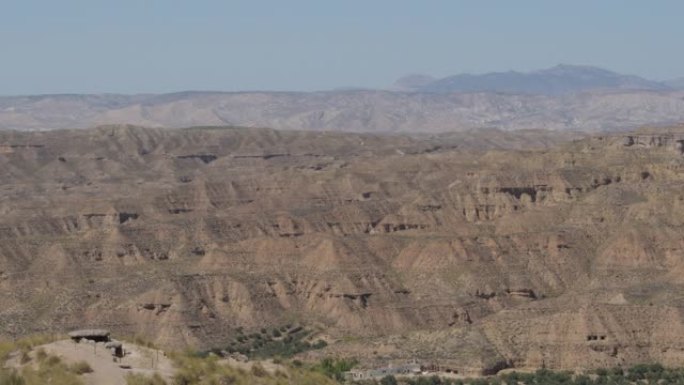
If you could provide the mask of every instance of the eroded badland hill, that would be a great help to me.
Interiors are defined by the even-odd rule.
[[[117,126],[86,130],[33,133],[0,132],[0,333],[12,336],[85,327],[106,327],[121,335],[143,334],[165,346],[216,347],[230,342],[239,326],[248,331],[299,324],[331,342],[325,351],[381,360],[420,358],[473,371],[504,365],[519,367],[587,368],[655,361],[668,365],[684,365],[684,146],[684,127],[572,140],[542,134],[492,133],[486,141],[472,133],[420,138],[350,134],[281,132],[264,129],[208,128],[170,130]],[[529,149],[520,143],[541,137]]]

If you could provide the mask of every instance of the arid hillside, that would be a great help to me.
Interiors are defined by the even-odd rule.
[[[606,89],[554,95],[489,92],[434,93],[430,92],[395,92],[374,90],[306,92],[187,92],[153,95],[45,95],[0,97],[0,129],[37,130],[86,128],[97,125],[127,123],[151,127],[176,128],[203,125],[219,126],[232,125],[292,130],[387,133],[433,133],[488,128],[507,130],[533,129],[589,131],[593,132],[622,131],[645,125],[668,125],[684,121],[684,90]]]
[[[121,335],[143,335],[166,347],[221,347],[233,339],[239,326],[247,331],[299,324],[330,342],[325,352],[389,361],[418,358],[473,372],[504,367],[590,368],[655,361],[668,365],[684,365],[684,231],[684,127],[587,138],[537,132],[511,133],[491,132],[419,137],[297,132],[233,128],[151,129],[128,126],[111,126],[85,130],[0,134],[0,333],[11,336],[86,327],[105,327]]]

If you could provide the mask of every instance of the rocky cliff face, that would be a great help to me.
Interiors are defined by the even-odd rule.
[[[683,129],[579,139],[556,148],[515,150],[478,142],[450,136],[427,138],[321,133],[281,132],[263,129],[201,128],[169,131],[114,125],[90,130],[0,134],[0,311],[0,329],[6,336],[83,327],[106,327],[123,334],[144,334],[165,345],[207,347],[225,344],[240,326],[247,330],[298,323],[326,335],[333,343],[328,349],[373,359],[423,358],[469,371],[508,365],[519,367],[584,368],[657,360],[667,364],[684,365],[680,290],[684,281]]]

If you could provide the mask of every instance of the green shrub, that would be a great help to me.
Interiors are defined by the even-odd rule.
[[[594,383],[593,382],[589,376],[585,375],[579,375],[575,377],[574,382],[575,385],[591,385]]]
[[[27,385],[42,385],[46,384],[59,385],[83,385],[77,374],[73,373],[67,365],[63,363],[59,357],[48,355],[43,360],[39,361],[37,365],[28,365],[24,366],[19,374],[21,380],[20,384]],[[5,385],[1,380],[0,384]]]
[[[226,347],[222,350],[232,353],[236,352],[247,356],[252,359],[263,359],[279,357],[282,358],[288,358],[300,353],[313,349],[320,349],[326,347],[327,343],[323,340],[319,340],[313,344],[305,340],[311,333],[302,327],[297,327],[289,332],[296,331],[292,334],[283,335],[278,328],[274,328],[270,335],[267,329],[261,329],[261,333],[251,333],[247,335],[241,334]],[[215,349],[214,352],[220,355],[221,349]]]
[[[268,373],[262,365],[258,363],[254,363],[252,366],[250,371],[254,376],[259,377],[264,377],[268,376]]]
[[[89,364],[84,361],[80,361],[75,363],[70,366],[70,370],[74,373],[78,375],[80,375],[93,372],[93,370]]]
[[[14,370],[10,370],[0,369],[0,385],[25,385],[24,379]]]
[[[20,358],[20,362],[22,365],[26,364],[31,361],[31,358],[28,352],[26,351],[22,351],[21,354]]]
[[[128,341],[137,345],[145,347],[152,349],[158,349],[158,347],[152,341],[141,335],[133,335],[135,336],[121,338],[121,340],[126,341]]]
[[[355,360],[343,359],[339,359],[325,358],[319,362],[319,364],[315,365],[314,369],[326,375],[328,377],[340,381],[344,380],[343,373],[348,371],[352,369],[358,362]]]
[[[45,350],[41,348],[37,350],[36,355],[37,360],[40,362],[44,361],[48,356]]]
[[[54,335],[39,334],[20,338],[16,343],[17,347],[23,350],[29,351],[37,346],[44,345],[58,340],[61,336]]]
[[[152,376],[148,376],[141,374],[128,373],[125,378],[127,385],[167,385],[166,381],[158,374],[156,373]]]
[[[25,361],[21,363],[27,363],[27,357],[24,357],[24,353],[28,354],[34,347],[52,342],[58,339],[58,336],[54,335],[35,335],[31,336],[28,336],[15,341],[0,340],[0,368],[9,357],[11,353],[19,350],[23,354],[19,359]]]
[[[177,369],[172,385],[290,385],[332,385],[336,383],[317,372],[300,367],[299,368],[291,367],[288,373],[281,371],[273,377],[258,363],[253,364],[249,372],[222,364],[215,356],[199,357],[195,355],[175,355],[171,357]]]
[[[0,341],[0,366],[6,361],[10,354],[11,353],[17,349],[16,345],[14,343],[7,341]]]
[[[45,364],[49,366],[55,366],[61,364],[62,362],[61,358],[57,356],[53,355],[49,355],[45,361]]]

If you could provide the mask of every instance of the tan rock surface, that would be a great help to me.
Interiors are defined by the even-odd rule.
[[[425,358],[475,372],[503,360],[519,367],[584,368],[657,360],[669,365],[684,365],[684,329],[681,312],[684,269],[683,128],[581,139],[551,149],[552,139],[533,149],[519,149],[522,140],[500,132],[478,140],[476,134],[414,137],[272,131],[265,129],[208,129],[168,130],[110,126],[90,130],[35,133],[0,133],[0,240],[0,330],[9,336],[103,326],[119,334],[143,334],[168,347],[214,347],[230,342],[238,326],[250,330],[299,322],[338,341],[325,350],[378,359]]]

